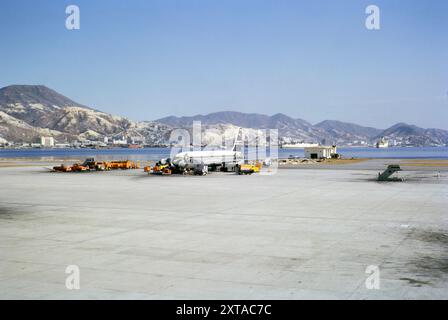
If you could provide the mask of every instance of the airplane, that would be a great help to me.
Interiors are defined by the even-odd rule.
[[[181,152],[175,155],[171,161],[172,164],[182,169],[193,169],[200,165],[205,165],[209,167],[215,168],[219,166],[225,167],[229,165],[235,165],[241,163],[243,160],[243,156],[242,152],[236,151],[237,146],[238,142],[238,137],[241,129],[239,127],[232,150],[211,150],[191,151]]]

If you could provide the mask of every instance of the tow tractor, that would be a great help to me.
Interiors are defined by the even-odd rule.
[[[172,173],[172,168],[173,170],[171,163],[168,159],[162,159],[155,164],[154,167],[149,166],[144,167],[144,171],[149,174],[160,175],[171,175]]]
[[[262,165],[260,162],[255,163],[257,164],[239,164],[241,165],[237,166],[236,171],[238,175],[244,175],[256,173],[260,172],[260,167],[261,169]]]

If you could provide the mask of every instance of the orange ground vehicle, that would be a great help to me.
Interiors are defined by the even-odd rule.
[[[171,175],[172,173],[172,172],[168,165],[155,165],[153,168],[152,173],[158,175]]]
[[[134,162],[129,160],[123,161],[114,161],[110,162],[102,161],[97,161],[93,158],[88,158],[81,164],[76,163],[71,166],[65,166],[63,163],[61,166],[57,166],[53,167],[53,170],[59,172],[73,172],[96,171],[108,171],[112,169],[140,169],[140,162]]]
[[[62,164],[63,165],[59,166],[53,167],[53,170],[57,172],[81,172],[90,171],[90,167],[79,164],[75,164],[71,166],[66,166]]]
[[[110,166],[108,162],[97,162],[95,166],[95,169],[98,171],[106,171],[110,170]]]
[[[71,167],[71,171],[74,172],[81,172],[90,171],[90,168],[88,166],[84,166],[79,164],[75,164]]]
[[[61,166],[57,166],[53,167],[53,170],[59,172],[70,172],[72,171],[72,167],[70,166],[65,166],[63,163]]]
[[[87,158],[82,165],[83,166],[89,167],[90,170],[101,171],[106,171],[110,170],[110,166],[108,162],[100,161],[95,161],[95,159],[93,158]]]
[[[139,169],[140,167],[140,163],[138,162],[136,163],[132,161],[128,160],[124,161],[113,161],[109,163],[108,162],[110,169]]]

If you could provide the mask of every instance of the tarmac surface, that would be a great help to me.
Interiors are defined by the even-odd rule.
[[[0,298],[5,299],[448,299],[448,173],[416,169],[400,172],[406,182],[379,183],[375,181],[376,173],[372,167],[354,167],[341,166],[337,169],[280,170],[274,175],[237,176],[232,174],[216,173],[204,177],[190,176],[149,176],[141,170],[88,173],[51,173],[41,167],[0,167]],[[72,264],[80,268],[80,290],[66,288],[66,268]]]

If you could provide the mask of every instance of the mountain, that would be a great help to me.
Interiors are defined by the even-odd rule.
[[[410,125],[405,123],[398,123],[381,132],[380,135],[385,137],[388,136],[401,136],[418,135],[422,135],[425,133],[425,129],[420,128],[414,125]]]
[[[133,134],[144,137],[148,136],[148,141],[156,144],[166,139],[165,134],[161,140],[155,131],[159,131],[161,125],[150,122],[137,123],[123,117],[111,115],[80,104],[42,85],[14,85],[0,89],[0,137],[6,140],[20,142],[27,142],[34,141],[39,137],[45,135],[51,135],[61,141],[69,141],[89,139],[94,140],[100,140],[105,136],[116,137],[127,136]]]
[[[187,128],[192,126],[193,121],[201,121],[201,124],[206,125],[230,124],[239,127],[253,129],[278,129],[280,137],[293,137],[298,140],[314,141],[317,142],[321,138],[322,134],[317,130],[311,124],[304,120],[300,119],[295,119],[280,113],[271,116],[253,113],[244,113],[232,111],[226,111],[222,112],[217,112],[204,115],[199,115],[188,117],[178,117],[172,116],[156,120],[156,122],[163,123],[175,127]]]
[[[331,120],[327,120],[313,126],[311,123],[301,119],[295,119],[280,113],[270,116],[252,113],[248,114],[233,111],[219,112],[204,115],[198,115],[190,117],[178,117],[172,116],[160,119],[155,121],[178,127],[186,127],[191,126],[193,121],[199,121],[203,124],[209,125],[214,124],[230,124],[240,127],[258,129],[278,129],[280,137],[287,143],[302,142],[320,142],[324,139],[328,143],[344,144],[350,141],[369,141],[375,136],[379,134],[382,130],[376,128],[364,127],[354,124]]]
[[[374,138],[384,137],[389,140],[393,140],[400,145],[405,146],[433,146],[448,145],[448,131],[440,129],[432,129],[434,128],[427,129],[421,128],[414,125],[403,123],[398,123],[387,129],[383,131]]]
[[[0,89],[0,105],[13,105],[17,104],[24,105],[40,104],[47,107],[59,108],[61,107],[76,106],[88,109],[88,107],[81,105],[58,93],[57,92],[42,85],[12,85]]]
[[[219,124],[232,124],[236,126],[247,128],[266,129],[275,127],[280,124],[282,124],[291,127],[298,127],[302,129],[305,129],[313,126],[306,121],[299,119],[294,119],[283,114],[279,113],[275,115],[271,116],[253,113],[245,113],[233,111],[224,111],[222,112],[217,112],[204,115],[198,115],[186,117],[178,117],[172,116],[156,120],[158,122],[163,123],[175,127],[191,126],[193,121],[201,121],[202,124],[210,125]]]
[[[335,144],[344,144],[348,141],[354,142],[355,141],[362,141],[371,143],[373,138],[380,134],[382,130],[375,128],[370,127],[366,127],[351,123],[333,120],[324,120],[313,127],[322,129],[327,138]]]
[[[325,120],[315,125],[315,127],[321,128],[325,130],[329,133],[333,135],[342,136],[347,135],[364,137],[368,137],[370,138],[376,136],[382,132],[383,130],[371,127],[366,127],[351,123],[333,120]]]
[[[200,121],[204,125],[222,125],[227,124],[239,127],[257,129],[278,129],[281,142],[289,143],[306,142],[320,142],[324,141],[328,144],[347,145],[359,145],[374,144],[379,138],[384,137],[395,142],[398,145],[433,146],[448,145],[448,131],[439,129],[424,129],[416,126],[400,123],[393,126],[385,130],[371,127],[362,126],[352,123],[333,120],[326,120],[313,125],[306,121],[301,119],[295,119],[280,113],[270,116],[252,113],[248,114],[234,111],[227,111],[223,112],[218,112],[205,115],[199,115],[188,117],[180,117],[172,116],[160,119],[155,121],[175,127],[188,128],[192,126],[193,121]]]
[[[356,124],[332,120],[326,120],[314,125],[302,119],[296,119],[280,113],[270,116],[262,114],[226,111],[188,117],[178,117],[172,116],[153,121],[136,122],[120,116],[112,115],[78,103],[42,85],[14,85],[0,89],[0,144],[6,141],[21,142],[32,142],[43,136],[53,136],[59,142],[70,142],[87,140],[100,141],[105,137],[114,138],[128,137],[154,145],[169,144],[172,130],[178,128],[187,129],[191,135],[192,121],[201,121],[203,130],[202,139],[204,143],[219,143],[223,140],[233,139],[240,126],[249,137],[254,137],[259,129],[278,129],[280,143],[317,142],[334,143],[338,145],[360,145],[373,144],[381,137],[391,140],[397,145],[432,146],[448,145],[448,131],[439,129],[426,129],[403,123],[399,123],[385,130],[361,126]]]
[[[312,125],[307,122],[299,119],[295,120],[283,114],[277,114],[273,116],[269,116],[261,114],[251,113],[245,113],[233,111],[224,111],[222,112],[217,112],[204,115],[198,115],[186,117],[178,117],[172,116],[156,120],[158,122],[167,124],[176,127],[191,126],[193,121],[201,121],[202,124],[210,125],[219,124],[232,124],[236,126],[248,128],[255,128],[262,129],[271,128],[277,124],[282,122],[286,123],[290,126],[308,127]]]
[[[7,114],[32,126],[40,128],[46,128],[74,135],[79,135],[89,130],[100,134],[118,134],[131,125],[130,121],[125,118],[112,116],[77,103],[62,95],[44,86],[38,85],[34,86],[26,85],[15,85],[0,89],[0,110]]]
[[[71,136],[55,130],[46,129],[42,128],[34,127],[23,121],[13,117],[1,111],[0,112],[0,143],[3,143],[7,141],[22,142],[29,142],[38,140],[42,136],[52,136],[56,137],[61,140],[74,139],[75,137]]]

